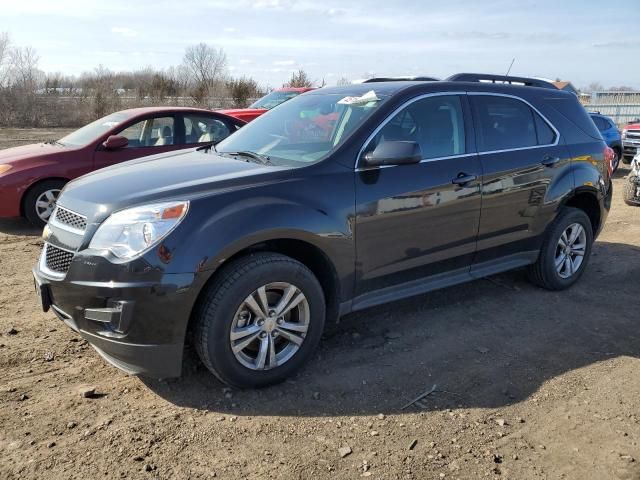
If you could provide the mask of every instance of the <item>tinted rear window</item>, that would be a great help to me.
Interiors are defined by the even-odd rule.
[[[479,150],[483,152],[532,147],[534,146],[552,144],[555,139],[555,133],[544,120],[525,103],[517,99],[507,97],[484,95],[471,97],[474,107],[477,125]]]
[[[579,102],[575,95],[568,96],[545,98],[545,103],[551,106],[574,124],[587,135],[595,139],[601,139],[600,132],[584,108]]]

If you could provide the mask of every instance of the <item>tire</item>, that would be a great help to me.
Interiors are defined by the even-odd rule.
[[[624,201],[627,205],[634,206],[639,205],[640,201],[635,195],[637,187],[636,186],[636,177],[632,176],[629,176],[623,187],[623,197]]]
[[[51,205],[47,209],[49,216],[52,212],[59,194],[66,182],[61,180],[46,180],[38,183],[30,188],[24,198],[22,207],[24,215],[35,227],[43,228],[49,218],[40,214],[44,212],[44,207],[38,206],[38,202],[47,202]]]
[[[614,158],[612,161],[612,170],[611,175],[615,174],[619,167],[621,159],[621,153],[619,149],[617,148],[613,148],[614,154]]]
[[[204,365],[222,382],[241,388],[263,387],[282,382],[307,362],[320,342],[325,320],[325,300],[322,288],[313,273],[305,266],[292,258],[277,253],[255,253],[234,261],[222,269],[205,291],[195,311],[193,338],[195,348]],[[289,287],[296,289],[287,305],[295,303],[301,293],[304,299],[284,315],[273,315],[279,301],[284,297]],[[259,291],[264,286],[269,309],[263,308]],[[260,358],[264,341],[269,345],[260,369]],[[242,342],[251,340],[249,344],[238,352],[234,353],[232,342],[237,349]],[[289,339],[292,334],[303,341],[298,345]],[[257,337],[240,333],[243,329],[247,331],[258,332]],[[237,340],[231,340],[232,331],[236,335],[246,335]],[[256,313],[268,310],[270,315]],[[251,296],[256,303],[247,302]],[[304,324],[307,331],[300,334]],[[295,325],[296,331],[285,329],[290,328]]]
[[[588,263],[593,241],[593,234],[591,222],[585,212],[577,208],[565,207],[551,225],[548,230],[537,261],[529,267],[529,278],[534,284],[549,290],[563,290],[573,285],[582,275]],[[575,230],[567,230],[574,225],[578,225],[584,230],[584,247],[581,255],[573,254],[569,256],[570,268],[566,263],[566,255],[559,245],[561,236]],[[556,260],[562,259],[563,253],[565,260],[561,266],[556,267]],[[583,257],[579,264],[575,267],[574,258]],[[573,244],[577,247],[581,245],[581,241],[577,241]],[[576,252],[580,250],[576,247]],[[573,273],[569,272],[574,269]]]

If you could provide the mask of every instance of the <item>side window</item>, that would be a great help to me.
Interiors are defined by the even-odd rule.
[[[184,115],[185,140],[185,144],[192,144],[208,142],[216,143],[222,140],[228,136],[233,132],[225,122],[215,118],[205,116],[189,115]]]
[[[555,139],[555,133],[544,120],[525,103],[514,98],[486,95],[472,95],[471,99],[475,108],[478,134],[479,151],[484,152],[523,148],[551,144]]]
[[[151,124],[149,137],[147,146],[159,146],[174,145],[174,117],[162,117],[160,118],[155,118],[151,120],[152,124]]]
[[[429,97],[413,102],[394,116],[380,131],[367,146],[366,151],[373,151],[381,141],[413,141],[419,143],[424,159],[444,157],[466,153],[465,146],[465,140],[464,121],[460,97],[456,95]]]
[[[117,135],[125,136],[129,142],[127,148],[135,148],[144,147],[174,145],[174,117],[161,117],[140,121],[120,131]]]
[[[118,133],[118,135],[126,137],[128,140],[128,148],[135,148],[139,147],[144,146],[143,141],[144,137],[143,134],[145,125],[147,121],[146,120],[138,122],[126,128]]]
[[[603,121],[600,117],[595,116],[591,116],[592,119],[599,131],[601,131],[601,132],[606,129],[605,125]]]

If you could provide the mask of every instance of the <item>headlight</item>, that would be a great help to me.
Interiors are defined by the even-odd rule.
[[[116,212],[106,219],[98,229],[92,239],[89,248],[100,250],[107,250],[117,257],[124,260],[130,260],[157,244],[171,232],[181,221],[186,215],[189,205],[188,201],[160,203],[140,206]]]
[[[12,165],[4,164],[0,164],[0,175],[8,171],[12,168]]]
[[[626,138],[627,134],[627,130],[625,129],[624,128],[621,134],[621,138],[624,139]]]

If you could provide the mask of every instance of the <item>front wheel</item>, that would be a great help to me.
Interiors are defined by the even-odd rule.
[[[59,180],[45,180],[33,186],[27,193],[24,198],[23,205],[23,211],[26,218],[36,227],[41,228],[46,224],[55,208],[58,197],[66,182]]]
[[[307,267],[292,258],[273,253],[257,253],[240,259],[223,268],[208,288],[195,313],[194,343],[199,356],[207,368],[223,382],[242,388],[261,387],[281,382],[302,366],[310,357],[320,341],[325,319],[325,301],[323,291],[317,279]]]
[[[584,271],[590,256],[593,239],[593,233],[590,219],[583,210],[568,207],[563,209],[549,229],[537,260],[529,269],[529,275],[532,282],[548,290],[560,290],[568,288],[578,280]]]

